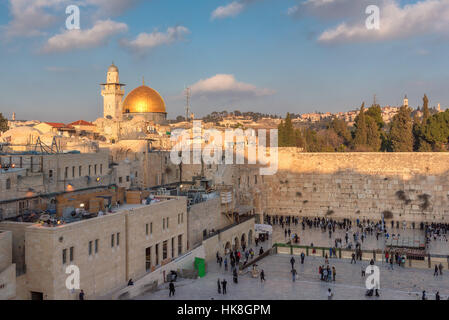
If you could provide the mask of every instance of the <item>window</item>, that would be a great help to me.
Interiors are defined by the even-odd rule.
[[[79,168],[78,172],[79,170],[79,177],[81,177],[82,173],[82,166],[79,166],[78,170]]]
[[[70,262],[73,262],[74,258],[74,247],[70,247],[70,252],[69,254]]]
[[[150,234],[152,234],[153,230],[153,224],[151,221],[150,226]]]
[[[146,226],[146,234],[148,237],[149,231],[149,225],[148,224],[144,225]]]
[[[115,247],[114,246],[115,240],[115,236],[113,233],[111,236],[111,248]]]
[[[49,178],[52,178],[53,176],[53,170],[49,170]]]
[[[178,238],[178,256],[182,254],[183,245],[182,244],[182,235],[179,235]]]
[[[103,172],[103,166],[104,165],[100,164],[100,174],[104,173]]]
[[[116,245],[119,246],[120,242],[120,233],[117,233],[116,238]]]
[[[75,166],[73,166],[72,169],[72,178],[76,177],[75,176]]]
[[[88,168],[88,174],[90,177],[91,173],[91,165],[89,165]]]
[[[89,241],[88,247],[88,251],[89,255],[92,255],[92,241]]]
[[[169,227],[169,217],[167,217],[166,222],[166,226],[168,230]]]
[[[9,177],[6,181],[6,188],[7,190],[11,189],[11,180]]]
[[[97,172],[97,164],[95,164],[94,167],[94,173],[96,176]]]
[[[95,242],[95,253],[98,253],[99,239],[96,239]]]
[[[183,213],[181,213],[181,223],[183,223]]]
[[[65,264],[66,264],[67,260],[67,249],[63,249],[62,254],[62,263]]]
[[[136,179],[138,176],[138,172],[136,170],[135,175]]]
[[[167,249],[168,245],[168,241],[163,241],[163,260],[167,259],[168,252],[167,251],[168,247]]]
[[[122,177],[119,177],[119,183],[122,183]]]
[[[129,176],[126,176],[126,181],[129,182],[130,178]]]
[[[255,180],[254,178],[255,184],[257,184],[257,175],[254,176]]]
[[[156,263],[156,265],[159,265],[159,244],[156,244],[155,247]]]
[[[65,167],[65,173],[64,176],[66,180],[68,177],[68,167]]]
[[[174,241],[175,243],[175,239],[174,236],[171,240],[171,257],[174,258],[175,256],[175,245]]]
[[[165,230],[165,218],[163,218],[163,230]]]
[[[147,247],[145,250],[146,262],[146,271],[149,271],[151,268],[151,247]]]

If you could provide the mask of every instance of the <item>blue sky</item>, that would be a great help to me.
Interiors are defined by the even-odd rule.
[[[18,118],[68,122],[80,119],[93,120],[102,115],[102,100],[99,83],[105,82],[107,68],[113,60],[120,70],[120,80],[127,84],[126,92],[140,85],[144,75],[146,84],[159,91],[165,100],[170,119],[185,113],[182,92],[185,86],[192,86],[192,110],[198,116],[222,110],[258,111],[283,115],[287,112],[302,113],[317,111],[328,112],[346,111],[359,107],[362,101],[371,102],[375,93],[381,105],[398,105],[406,93],[413,107],[420,105],[424,92],[430,97],[431,106],[441,102],[442,107],[449,107],[449,61],[448,56],[449,0],[396,1],[392,0],[276,0],[147,0],[46,0],[42,6],[31,0],[0,1],[0,88],[0,111],[9,118],[14,110]],[[66,6],[74,3],[80,5],[81,31],[65,31]],[[375,3],[380,7],[380,30],[365,29],[365,6]]]

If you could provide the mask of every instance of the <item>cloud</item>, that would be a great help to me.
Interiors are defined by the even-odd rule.
[[[190,30],[183,26],[177,26],[175,27],[169,27],[166,32],[160,32],[156,30],[151,33],[140,33],[134,40],[130,41],[125,39],[121,41],[122,45],[134,51],[140,52],[160,46],[165,45],[169,45],[175,42],[184,40],[186,35],[190,34]]]
[[[255,2],[259,1],[261,0],[236,0],[232,2],[231,1],[228,5],[218,7],[212,12],[211,17],[212,20],[219,19],[234,17],[238,15],[245,10],[248,5]]]
[[[222,19],[230,17],[234,17],[241,13],[244,9],[246,5],[242,2],[238,1],[234,1],[225,6],[221,6],[217,8],[212,12],[211,17],[213,20],[216,19]]]
[[[257,97],[271,95],[275,93],[273,90],[268,89],[258,88],[254,85],[237,81],[233,75],[227,74],[218,74],[214,76],[207,79],[203,79],[190,86],[191,90],[194,95],[203,96],[217,95],[221,96],[228,95],[234,95],[250,97]]]
[[[325,31],[319,36],[318,41],[324,43],[370,42],[379,41],[390,40],[433,34],[447,33],[449,29],[449,1],[445,0],[427,0],[408,5],[401,7],[396,0],[385,0],[383,4],[380,8],[380,30],[368,30],[363,23],[350,23],[344,22],[335,27]]]
[[[9,0],[10,15],[13,19],[6,25],[0,26],[0,29],[5,37],[9,39],[15,37],[33,37],[46,35],[45,30],[53,26],[57,23],[63,24],[66,18],[65,9],[68,5],[77,5],[80,7],[83,21],[89,20],[93,15],[96,19],[119,15],[135,5],[142,0]]]
[[[96,22],[94,26],[90,29],[71,30],[67,30],[48,39],[42,50],[43,53],[62,52],[66,52],[72,50],[98,47],[107,43],[110,37],[128,30],[126,23],[121,23],[110,20],[101,20]]]
[[[9,24],[1,26],[2,31],[6,38],[21,37],[31,37],[38,36],[46,34],[42,31],[54,25],[59,19],[53,14],[55,10],[63,8],[68,2],[68,0],[9,0],[10,13],[12,19]]]

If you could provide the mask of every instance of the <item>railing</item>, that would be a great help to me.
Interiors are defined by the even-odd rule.
[[[273,247],[277,253],[294,255],[298,255],[303,252],[306,256],[319,256],[324,258],[326,255],[330,258],[329,251],[334,248],[324,247],[320,247],[279,243],[274,243]],[[405,257],[408,262],[409,267],[424,268],[432,268],[433,264],[446,263],[446,267],[449,268],[449,255],[429,254],[424,253],[419,255],[419,259],[415,254],[409,254],[405,253]],[[362,254],[362,258],[357,260],[371,260],[385,262],[385,250],[379,249],[374,249],[372,250],[359,250]],[[356,250],[340,248],[335,248],[337,256],[333,255],[332,258],[345,259],[351,259],[353,253],[356,253]],[[395,250],[387,250],[390,254]],[[401,266],[405,266],[402,263]]]
[[[214,232],[208,234],[208,235],[203,237],[203,241],[215,236],[232,228],[243,223],[255,218],[255,216],[250,216],[248,217],[240,218],[239,222],[236,222],[221,229]]]

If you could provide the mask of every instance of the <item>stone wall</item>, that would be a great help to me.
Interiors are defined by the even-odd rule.
[[[221,211],[221,201],[220,196],[216,198],[192,205],[188,213],[188,227],[189,233],[188,244],[189,248],[193,248],[202,243],[203,237],[203,231],[206,230],[206,235],[213,229],[218,230],[231,223]]]
[[[259,168],[248,166],[238,168],[241,173],[238,179],[234,182],[238,189],[240,197],[252,200],[258,214],[305,216],[325,216],[337,218],[355,218],[380,219],[383,212],[391,212],[393,221],[449,221],[449,153],[300,153],[296,149],[282,148],[279,152],[279,167],[276,175],[255,177]]]

